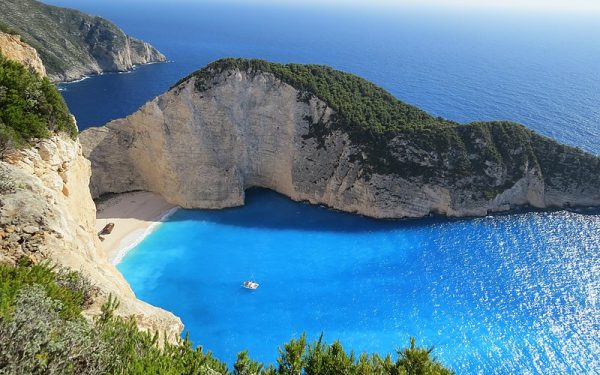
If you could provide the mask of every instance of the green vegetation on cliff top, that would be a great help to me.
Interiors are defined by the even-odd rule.
[[[310,124],[308,137],[315,137],[323,147],[334,130],[340,130],[347,134],[352,142],[362,152],[355,157],[363,160],[362,166],[368,171],[385,174],[399,173],[407,177],[453,185],[464,182],[465,187],[484,195],[488,198],[511,186],[524,175],[526,169],[534,169],[541,173],[548,186],[566,185],[572,182],[600,182],[600,158],[537,134],[522,125],[507,121],[481,122],[462,124],[432,116],[414,106],[402,102],[383,89],[360,77],[321,65],[283,64],[251,59],[226,58],[214,62],[178,82],[174,88],[194,77],[196,90],[202,93],[218,83],[217,75],[234,69],[253,75],[263,72],[270,73],[299,90],[299,100],[306,101],[314,96],[322,100],[336,112],[327,124],[320,119],[307,118]]]
[[[0,0],[0,5],[3,10],[0,14],[0,22],[1,28],[12,34],[17,34],[21,36],[24,42],[35,48],[40,56],[49,75],[63,75],[68,69],[78,65],[82,62],[91,63],[88,49],[78,30],[77,21],[89,24],[93,22],[95,17],[88,16],[78,11],[44,4],[34,0]],[[117,28],[107,21],[105,27]]]
[[[0,151],[9,147],[20,147],[25,145],[34,138],[47,138],[54,132],[65,132],[74,138],[77,134],[77,129],[73,118],[70,114],[62,96],[46,77],[41,77],[30,71],[20,63],[8,60],[0,52]]]
[[[16,267],[0,263],[0,373],[60,375],[133,374],[232,374],[225,364],[200,348],[194,348],[187,338],[177,344],[165,343],[160,347],[157,334],[140,331],[132,318],[122,318],[113,314],[119,303],[111,298],[103,305],[101,314],[91,321],[84,319],[80,312],[95,299],[95,291],[81,274],[40,264],[32,265],[22,262]],[[355,375],[373,374],[382,375],[448,375],[452,373],[430,355],[432,349],[418,348],[412,339],[409,347],[397,350],[397,357],[362,354],[358,356],[351,352],[346,352],[340,343],[326,344],[320,339],[310,344],[303,336],[280,347],[276,366],[266,366],[250,359],[247,352],[241,352],[233,368],[235,375],[299,375],[303,374],[330,375],[344,374]]]
[[[121,29],[111,22],[103,18],[86,14],[77,10],[49,5],[35,0],[0,0],[0,29],[10,33],[20,35],[23,41],[36,49],[45,66],[49,77],[52,81],[76,79],[86,74],[98,73],[98,67],[103,71],[120,71],[118,55],[126,55],[126,48],[143,50],[142,42],[138,40],[127,36]]]
[[[330,67],[321,65],[288,64],[284,65],[262,60],[227,58],[213,62],[206,67],[179,81],[176,86],[193,76],[200,78],[197,82],[197,89],[202,92],[209,87],[213,75],[226,70],[235,69],[243,71],[272,73],[283,81],[307,94],[303,99],[307,100],[313,95],[324,101],[341,116],[343,122],[379,133],[410,128],[414,129],[426,126],[446,126],[454,124],[450,121],[434,117],[416,107],[403,103],[386,91],[372,83],[357,76],[336,70]]]

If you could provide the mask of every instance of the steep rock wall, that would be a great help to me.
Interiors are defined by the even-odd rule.
[[[36,72],[41,76],[46,76],[46,70],[36,50],[21,40],[20,36],[0,32],[0,50],[3,55],[10,60],[19,62]]]
[[[80,143],[64,136],[55,136],[49,139],[40,141],[34,147],[6,154],[0,162],[0,261],[13,262],[24,256],[36,262],[47,258],[60,265],[83,272],[101,291],[101,295],[87,313],[95,315],[109,294],[116,296],[121,303],[117,313],[127,316],[134,315],[141,327],[166,333],[170,340],[176,339],[183,328],[181,321],[172,314],[136,299],[134,293],[117,269],[109,262],[95,233],[95,206],[89,191],[90,163],[83,157]]]
[[[534,155],[536,146],[527,144],[529,152],[517,143],[509,152],[518,162],[495,161],[482,158],[491,141],[479,136],[476,127],[465,127],[459,131],[470,151],[469,158],[483,165],[478,175],[460,175],[453,172],[453,150],[441,151],[420,147],[416,136],[400,132],[384,142],[388,158],[399,166],[391,171],[376,171],[364,148],[342,129],[333,126],[331,119],[337,114],[326,103],[313,96],[307,99],[305,94],[269,73],[231,69],[216,73],[200,82],[197,76],[190,77],[165,94],[149,102],[134,114],[101,127],[83,131],[81,138],[85,154],[92,162],[91,192],[94,196],[136,190],[145,190],[161,193],[169,202],[188,208],[222,208],[243,204],[245,188],[264,187],[280,192],[295,200],[324,204],[337,209],[378,218],[422,217],[433,213],[451,216],[485,215],[490,212],[507,210],[525,204],[540,208],[561,207],[568,205],[600,205],[600,188],[593,183],[556,184],[547,171],[547,163],[524,157],[526,151]],[[599,172],[597,160],[587,155],[595,169],[590,171],[583,167],[576,173]],[[577,166],[579,156],[575,155],[565,163]],[[560,153],[562,148],[555,149],[546,151]]]
[[[0,0],[0,24],[14,30],[38,51],[52,81],[70,81],[79,79],[85,76],[105,72],[119,72],[131,70],[134,65],[165,61],[166,57],[149,44],[128,35],[108,20],[71,9],[47,5],[35,0]]]

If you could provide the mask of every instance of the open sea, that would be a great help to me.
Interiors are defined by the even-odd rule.
[[[305,332],[313,340],[323,331],[326,341],[341,340],[347,349],[385,353],[407,344],[411,335],[423,346],[435,345],[435,355],[459,374],[600,374],[600,216],[599,211],[538,213],[534,212],[464,220],[378,221],[294,202],[267,190],[248,191],[246,207],[218,211],[180,210],[128,254],[119,267],[140,298],[180,315],[192,340],[231,364],[237,352],[248,348],[253,358],[273,363],[280,344]],[[326,64],[370,79],[403,100],[436,115],[462,122],[498,119],[514,120],[560,141],[600,155],[600,24],[596,15],[555,14],[413,9],[402,10],[338,9],[332,6],[252,5],[234,2],[109,0],[53,0],[47,2],[72,7],[109,18],[132,35],[148,41],[168,56],[170,63],[141,66],[132,73],[103,75],[59,86],[82,130],[129,114],[191,72],[220,57],[255,57],[274,61]],[[254,293],[240,288],[241,281],[254,277],[262,285]]]

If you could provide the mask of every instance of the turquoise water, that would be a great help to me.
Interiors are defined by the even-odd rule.
[[[600,308],[597,295],[600,288],[600,216],[569,212],[529,213],[468,220],[379,221],[295,202],[270,191],[258,190],[249,192],[246,206],[219,211],[180,210],[128,254],[119,267],[140,298],[180,315],[192,340],[226,361],[233,361],[237,352],[248,348],[253,357],[270,363],[276,358],[278,345],[304,332],[314,340],[322,331],[329,340],[339,339],[349,348],[359,351],[387,353],[406,343],[414,335],[422,345],[436,345],[436,355],[459,373],[537,373],[542,374],[591,373],[600,368]],[[244,290],[240,284],[253,276],[261,285],[257,291]]]
[[[564,212],[536,213],[457,221],[380,222],[294,203],[270,192],[252,192],[245,208],[218,211],[180,211],[130,253],[119,267],[140,297],[181,316],[193,340],[230,362],[237,351],[248,348],[254,357],[271,362],[277,354],[275,346],[305,331],[313,339],[323,331],[329,340],[340,338],[350,349],[386,352],[406,343],[412,334],[424,345],[436,344],[436,354],[460,373],[600,374],[600,216]],[[275,61],[325,64],[366,77],[400,98],[433,114],[461,122],[498,119],[511,119],[561,141],[600,155],[600,23],[596,15],[470,11],[427,9],[384,12],[326,7],[260,5],[194,0],[47,0],[110,18],[132,35],[147,40],[165,53],[172,62],[141,67],[131,74],[108,74],[60,87],[81,129],[129,114],[187,74],[216,59],[229,56],[256,57]],[[240,282],[253,276],[262,284],[254,294],[240,288]]]

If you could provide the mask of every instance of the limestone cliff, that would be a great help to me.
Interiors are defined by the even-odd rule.
[[[22,36],[24,40],[35,48],[41,56],[51,81],[68,81],[75,80],[87,75],[109,72],[126,71],[132,69],[134,65],[165,61],[165,56],[147,43],[127,35],[114,24],[100,17],[91,16],[75,10],[47,5],[34,0],[0,0],[0,27],[12,30]]]
[[[33,147],[15,151],[6,152],[0,163],[0,261],[12,263],[24,255],[34,261],[49,259],[58,264],[83,272],[100,291],[101,295],[87,313],[94,315],[110,293],[121,301],[118,314],[135,316],[142,328],[151,329],[166,333],[171,340],[177,337],[183,328],[181,321],[172,314],[138,300],[125,280],[104,253],[95,233],[95,206],[89,191],[90,163],[82,155],[81,145],[67,136],[57,136],[39,142]]]
[[[213,64],[183,80],[166,93],[144,105],[138,112],[100,127],[84,131],[80,137],[86,155],[92,163],[91,189],[93,196],[136,190],[159,192],[170,202],[188,208],[220,208],[244,204],[244,189],[259,187],[273,189],[295,200],[324,204],[337,209],[379,218],[422,217],[433,213],[454,216],[484,215],[525,205],[541,208],[600,205],[600,159],[573,148],[561,145],[513,123],[478,123],[463,125],[433,117],[396,99],[368,82],[324,67],[286,66],[257,61],[225,60]],[[370,128],[360,125],[375,117],[388,121],[388,127]],[[337,99],[344,95],[354,96],[353,105],[365,107],[360,113]]]
[[[16,61],[21,63],[41,76],[46,76],[46,70],[36,50],[21,40],[20,36],[8,34],[0,31],[0,53],[10,60]]]

